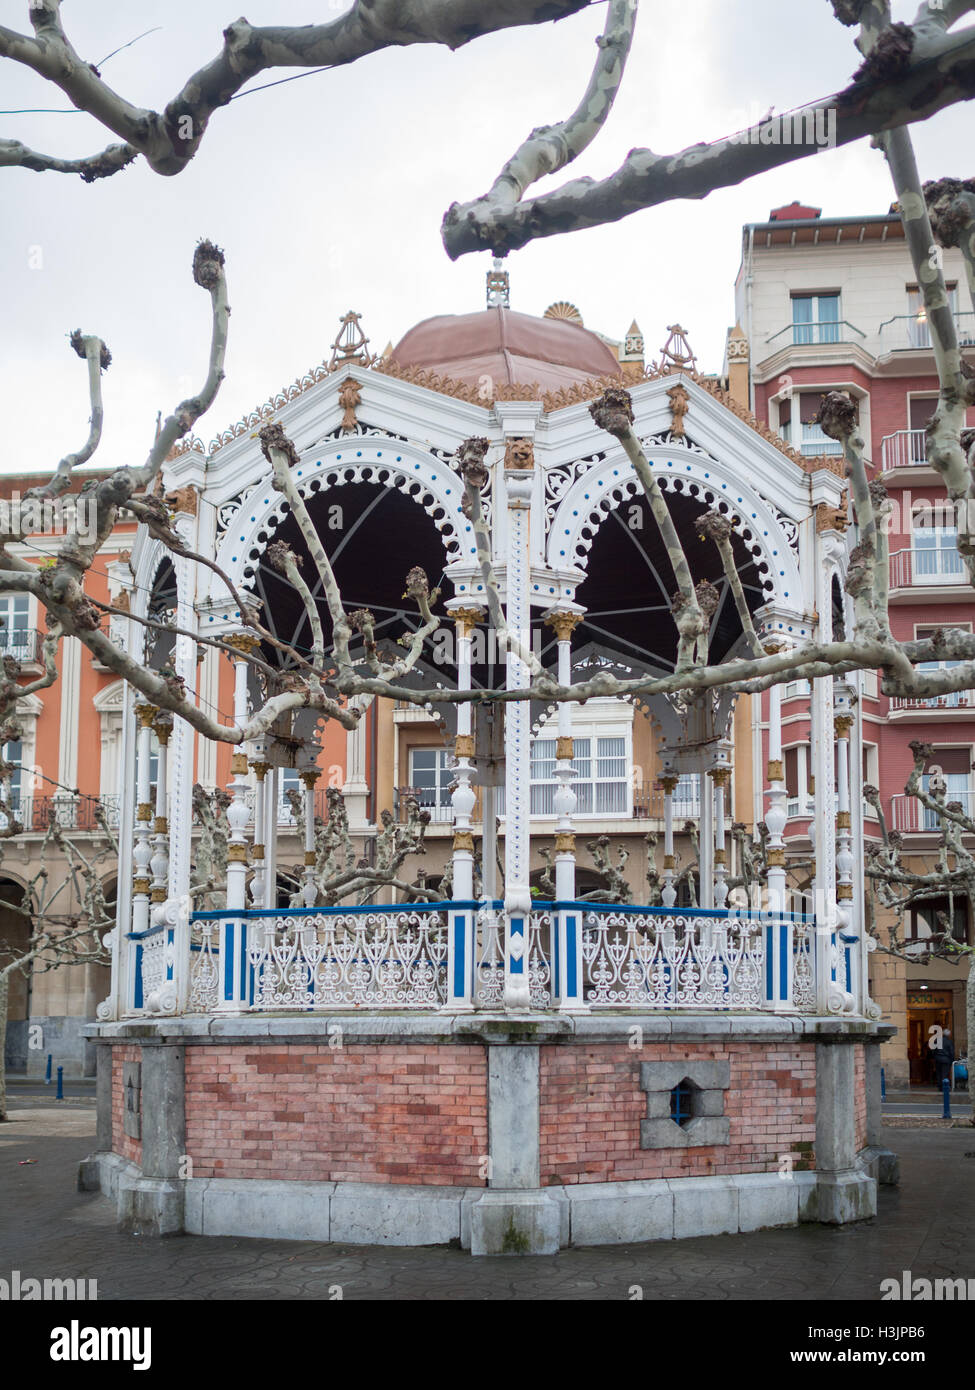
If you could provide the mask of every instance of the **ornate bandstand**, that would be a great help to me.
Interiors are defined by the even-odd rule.
[[[663,676],[674,669],[673,576],[644,492],[622,447],[594,425],[587,405],[611,381],[627,383],[640,441],[699,579],[713,583],[710,661],[742,652],[743,626],[714,549],[695,533],[705,511],[724,515],[749,611],[767,651],[827,638],[846,615],[843,579],[850,547],[843,480],[825,461],[801,459],[693,364],[675,327],[658,366],[646,367],[636,324],[616,351],[561,304],[541,320],[511,311],[498,269],[483,313],[427,319],[381,359],[369,357],[355,315],[348,315],[329,362],[207,447],[194,440],[166,464],[166,498],[186,550],[217,559],[208,569],[140,531],[121,608],[129,652],[171,672],[201,705],[242,727],[279,678],[255,676],[251,652],[288,678],[277,649],[245,630],[232,591],[258,604],[268,630],[300,652],[313,647],[304,610],[267,555],[282,540],[314,570],[291,508],[274,483],[256,435],[262,423],[279,419],[299,451],[292,477],[333,565],[347,607],[373,614],[378,638],[394,642],[420,625],[402,591],[405,574],[419,565],[437,588],[443,642],[409,674],[417,708],[436,721],[451,750],[439,898],[391,876],[348,899],[323,887],[322,822],[342,815],[357,856],[374,865],[396,830],[370,785],[381,763],[363,720],[346,734],[305,709],[223,761],[191,727],[129,697],[125,711],[118,924],[113,937],[112,990],[90,1032],[98,1047],[99,1137],[82,1180],[115,1196],[123,1228],[402,1244],[460,1242],[474,1253],[555,1252],[560,1246],[676,1237],[870,1216],[893,1159],[879,1148],[879,1044],[888,1034],[866,988],[857,677],[818,681],[795,716],[789,686],[739,698],[713,691],[632,697],[627,715],[647,730],[661,844],[632,824],[650,862],[644,886],[611,867],[601,893],[579,887],[580,765],[570,702],[437,703],[436,690],[520,689],[530,683],[528,661],[492,646],[486,585],[496,581],[508,628],[560,681]],[[784,719],[805,719],[814,781],[814,816],[791,837],[782,747]],[[489,441],[482,504],[491,536],[493,579],[479,559],[456,454],[470,437]],[[544,826],[532,782],[533,749],[543,728],[553,741]],[[227,819],[223,850],[191,828],[207,803]],[[304,868],[282,891],[282,837],[301,838]],[[681,825],[678,789],[692,777],[700,790],[691,825]],[[731,824],[732,782],[747,775],[751,810]],[[679,875],[680,852],[692,837],[695,874]],[[288,781],[294,815],[281,823],[282,784]],[[178,632],[145,628],[162,613]]]

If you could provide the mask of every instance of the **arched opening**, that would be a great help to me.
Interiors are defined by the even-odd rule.
[[[30,963],[26,967],[13,970],[7,975],[7,1024],[4,1045],[4,1063],[8,1074],[26,1073],[27,1067],[29,1038],[28,1034],[32,985]],[[33,928],[32,918],[16,910],[23,902],[24,888],[9,878],[1,878],[0,883],[0,970],[4,970],[28,949]]]

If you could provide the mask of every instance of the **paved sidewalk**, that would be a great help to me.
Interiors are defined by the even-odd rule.
[[[58,1108],[26,1100],[12,1104],[10,1124],[0,1126],[0,1278],[17,1268],[23,1276],[97,1279],[99,1300],[330,1299],[340,1290],[344,1300],[627,1300],[637,1286],[646,1300],[878,1300],[880,1280],[910,1271],[915,1278],[975,1278],[975,1130],[886,1130],[887,1143],[903,1158],[900,1189],[881,1188],[878,1219],[847,1228],[810,1226],[751,1234],[568,1251],[552,1257],[475,1259],[460,1250],[435,1248],[413,1250],[187,1236],[162,1240],[121,1235],[115,1228],[114,1209],[104,1197],[76,1192],[76,1164],[93,1146],[94,1108],[81,1100]]]

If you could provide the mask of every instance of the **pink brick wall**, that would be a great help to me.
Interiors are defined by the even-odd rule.
[[[186,1049],[186,1100],[187,1152],[194,1162],[194,1176],[484,1186],[482,1162],[487,1152],[487,1074],[485,1049],[475,1045],[356,1045],[334,1050],[325,1045],[285,1045],[258,1048],[207,1046]]]
[[[866,1057],[864,1045],[854,1045],[855,1132],[856,1136],[855,1144],[858,1151],[867,1146],[867,1108],[866,1085]]]
[[[113,1046],[111,1050],[112,1060],[112,1117],[113,1151],[141,1167],[142,1155],[142,1144],[140,1139],[136,1139],[123,1132],[125,1101],[122,1079],[123,1064],[128,1062],[141,1063],[141,1046],[129,1046]]]
[[[814,1167],[815,1117],[815,1054],[813,1045],[730,1044],[689,1046],[649,1045],[635,1052],[614,1043],[580,1047],[549,1046],[541,1048],[541,1167],[543,1184],[638,1180],[777,1170],[784,1155],[794,1154],[795,1166]],[[682,1150],[640,1150],[640,1121],[646,1117],[646,1093],[639,1088],[641,1062],[674,1060],[729,1060],[732,1085],[726,1093],[725,1113],[730,1119],[730,1144]]]

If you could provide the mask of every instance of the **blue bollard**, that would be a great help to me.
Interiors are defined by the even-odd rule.
[[[950,1082],[948,1078],[944,1078],[942,1082],[943,1102],[943,1118],[951,1118],[950,1093]]]
[[[886,1092],[885,1069],[881,1066],[880,1075],[880,1079],[881,1099],[883,1103],[886,1099]]]
[[[57,1069],[57,1083],[56,1100],[63,1100],[63,1066],[59,1065]]]
[[[52,1078],[52,1061],[53,1059],[52,1054],[48,1054],[45,1078],[45,1084],[51,1084]]]

